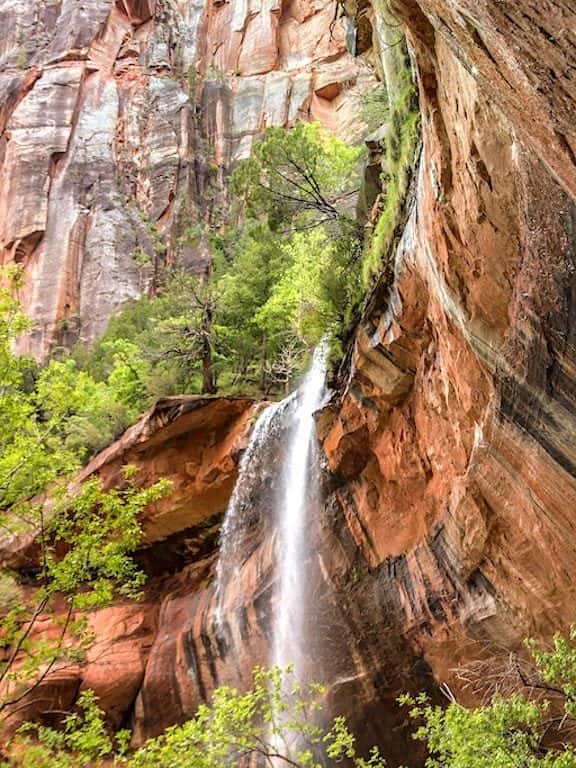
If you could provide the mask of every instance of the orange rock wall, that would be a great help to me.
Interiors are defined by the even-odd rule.
[[[406,30],[419,87],[423,148],[406,208],[406,224],[394,255],[394,279],[382,278],[371,296],[331,401],[317,419],[328,467],[322,478],[327,501],[309,536],[314,545],[308,568],[310,593],[308,662],[315,678],[327,681],[330,710],[347,712],[367,743],[380,742],[392,766],[419,761],[394,700],[403,689],[437,691],[445,682],[461,701],[478,701],[482,688],[477,662],[484,659],[495,672],[528,635],[545,638],[576,620],[576,501],[574,421],[576,226],[574,149],[576,12],[568,0],[500,2],[496,0],[391,0]],[[185,511],[214,493],[220,509],[231,484],[230,470],[252,414],[252,406],[214,402],[207,421],[182,411],[183,434],[175,436],[170,418],[150,437],[145,423],[100,461],[112,480],[125,453],[143,464],[147,478],[171,465],[177,489],[173,525],[169,505],[150,514],[150,546],[140,554],[151,575],[152,622],[126,615],[117,633],[109,616],[94,616],[110,646],[131,647],[132,672],[119,697],[117,682],[126,672],[89,660],[81,675],[102,692],[112,717],[133,724],[136,742],[188,717],[219,683],[247,684],[253,664],[265,662],[273,607],[274,511],[256,506],[238,549],[243,568],[226,589],[224,629],[216,627],[213,571],[217,544],[209,531],[184,531]],[[317,97],[337,106],[346,93],[330,75],[331,40],[322,63],[303,63],[330,18],[323,3],[270,3],[186,4],[189,29],[207,29],[205,37],[184,36],[181,56],[204,63],[206,132],[224,166],[240,154],[271,114],[284,116],[301,84],[311,110]],[[171,28],[145,18],[150,8],[119,3],[113,17],[137,14],[140,34],[155,32],[155,61],[163,62],[170,48],[160,31]],[[292,49],[290,34],[299,28],[304,52],[287,88],[283,80]],[[42,83],[26,71],[15,94]],[[159,212],[166,197],[165,172],[156,185]],[[82,97],[98,104],[102,74],[94,74],[94,93]],[[255,29],[268,43],[257,47],[247,42]],[[74,45],[82,48],[82,26],[75,25]],[[79,121],[63,108],[62,126]],[[274,460],[261,483],[274,482]],[[56,129],[52,145],[63,146]],[[230,134],[230,124],[247,128]],[[164,160],[165,143],[155,149]],[[131,110],[121,113],[129,126]]]
[[[526,636],[548,637],[576,620],[576,488],[574,456],[574,308],[576,241],[574,126],[576,87],[574,68],[576,10],[571,3],[491,2],[396,0],[392,6],[406,27],[418,79],[422,115],[423,147],[403,236],[396,252],[392,283],[379,285],[355,338],[351,365],[343,373],[343,387],[318,422],[336,486],[330,501],[341,513],[361,555],[361,576],[350,590],[357,601],[377,599],[400,635],[401,654],[383,638],[377,662],[386,670],[418,660],[431,683],[446,683],[462,701],[477,700],[483,681],[467,686],[479,659],[490,657],[495,670],[510,650],[519,651]]]
[[[205,243],[192,247],[180,239],[183,223],[196,224],[221,216],[227,206],[226,177],[232,163],[249,152],[252,141],[268,125],[289,125],[298,119],[317,119],[349,136],[358,131],[355,110],[358,93],[369,73],[346,52],[343,22],[334,23],[336,0],[247,2],[240,0],[223,3],[206,0],[61,0],[7,0],[0,10],[3,34],[0,46],[0,261],[5,264],[20,264],[26,279],[21,299],[35,326],[22,348],[42,358],[56,345],[68,346],[78,340],[89,344],[102,333],[111,314],[127,301],[154,290],[156,278],[164,260],[201,272],[209,258]],[[159,233],[168,249],[164,255],[154,247]],[[148,254],[150,265],[137,256]]]

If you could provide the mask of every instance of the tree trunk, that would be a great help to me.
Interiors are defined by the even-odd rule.
[[[204,307],[202,329],[202,346],[201,351],[202,373],[202,394],[215,394],[217,390],[214,373],[213,366],[212,333],[212,308],[209,304]]]

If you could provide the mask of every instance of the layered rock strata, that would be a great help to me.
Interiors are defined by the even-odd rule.
[[[165,635],[176,637],[174,601],[178,604],[178,595],[196,595],[203,588],[212,572],[220,523],[237,476],[239,458],[246,445],[252,424],[264,406],[247,398],[206,398],[189,396],[162,399],[135,425],[86,467],[77,482],[98,475],[105,489],[123,483],[122,467],[128,465],[136,467],[138,482],[145,486],[164,476],[173,483],[169,496],[149,506],[142,519],[143,543],[137,555],[138,564],[148,576],[142,601],[125,601],[87,615],[94,641],[82,663],[60,661],[29,697],[20,702],[9,724],[12,728],[25,719],[50,718],[49,712],[70,707],[83,688],[95,690],[112,725],[118,726],[127,721],[142,683],[151,649],[162,642]],[[31,534],[11,542],[3,541],[0,551],[2,566],[25,573],[33,572],[38,562],[38,552]],[[57,640],[62,630],[47,616],[40,616],[32,628],[34,638]],[[173,679],[176,661],[172,658],[169,667],[163,669],[164,678]],[[166,716],[174,721],[179,713],[168,707]],[[21,596],[23,601],[33,598],[24,585]],[[163,683],[155,693],[156,708],[160,689],[172,690]]]
[[[576,229],[574,144],[576,13],[567,0],[472,3],[467,0],[393,0],[392,7],[406,31],[419,87],[423,148],[405,208],[405,227],[392,255],[393,269],[374,288],[332,401],[317,418],[328,466],[323,480],[327,502],[309,536],[315,548],[309,564],[311,601],[308,621],[315,634],[307,650],[314,675],[326,681],[331,712],[344,711],[361,726],[365,741],[382,743],[392,766],[418,762],[394,699],[403,689],[436,691],[444,683],[462,702],[478,702],[486,692],[484,681],[505,673],[507,655],[521,651],[524,636],[549,637],[575,620],[574,355],[573,305]],[[137,742],[190,715],[219,683],[247,684],[253,664],[265,661],[272,613],[274,546],[272,511],[257,506],[239,544],[243,569],[225,596],[225,629],[216,625],[213,574],[216,539],[195,534],[195,554],[187,561],[183,517],[173,526],[168,507],[150,517],[150,548],[140,556],[153,574],[152,560],[168,563],[155,578],[154,629],[143,631],[147,654],[119,707],[112,689],[104,700],[113,717],[133,723]],[[233,4],[214,4],[205,18],[198,3],[187,4],[187,12],[222,36],[223,44],[204,61],[215,62],[203,92],[216,94],[209,131],[222,159],[242,151],[243,136],[225,132],[231,104],[220,96],[230,79],[240,94],[245,81],[264,90],[281,79],[266,69],[276,50],[259,49],[243,59],[239,42],[253,28],[263,35],[283,33],[313,5],[294,2],[279,9],[273,2],[259,5],[239,21]],[[383,51],[388,44],[378,25],[382,8],[358,1],[357,45],[363,49],[375,24]],[[180,473],[207,423],[199,420],[195,438],[179,454],[165,452]],[[147,478],[165,469],[163,440],[158,438]],[[222,478],[217,495],[219,508],[232,483]],[[215,457],[226,440],[215,430],[212,446]],[[194,458],[188,477],[207,477]],[[112,664],[105,672],[112,688],[119,672]],[[110,636],[110,622],[103,616],[100,637]],[[240,71],[223,79],[217,72],[230,66]],[[261,482],[273,483],[273,461]],[[121,458],[103,462],[116,472]],[[136,442],[126,453],[138,460]],[[184,53],[194,46],[185,38]],[[83,673],[90,681],[90,662]]]
[[[222,220],[227,208],[226,175],[234,161],[248,153],[252,142],[267,125],[291,125],[298,119],[316,119],[350,136],[357,130],[356,105],[362,79],[370,75],[347,53],[343,22],[336,19],[336,0],[255,3],[152,0],[98,0],[88,4],[79,0],[8,0],[0,11],[3,38],[0,47],[0,251],[2,263],[21,265],[26,280],[20,297],[35,326],[22,348],[42,358],[56,346],[91,342],[103,332],[110,316],[126,302],[153,290],[162,265],[177,263],[196,272],[205,269],[209,254],[202,238],[186,236],[186,231]]]
[[[546,638],[575,621],[575,534],[576,484],[574,468],[574,338],[573,305],[576,246],[574,127],[576,85],[574,67],[576,10],[568,3],[483,3],[394,0],[393,9],[406,28],[418,79],[423,131],[423,153],[407,208],[407,223],[395,254],[393,279],[381,280],[357,332],[343,387],[319,421],[324,448],[337,486],[329,501],[346,520],[343,541],[351,534],[361,555],[361,575],[350,588],[352,615],[356,604],[377,601],[382,609],[382,635],[367,645],[376,651],[378,669],[409,668],[417,660],[433,685],[446,684],[461,701],[480,701],[487,674],[498,677],[510,652],[521,652],[525,636]],[[400,647],[390,648],[385,625],[392,624]],[[341,571],[341,585],[352,571]]]
[[[392,765],[418,758],[402,727],[404,717],[394,700],[403,689],[437,691],[444,683],[462,702],[479,702],[487,692],[486,679],[499,678],[514,688],[522,683],[506,665],[510,653],[521,653],[524,636],[548,638],[574,621],[574,435],[572,304],[576,210],[567,154],[559,170],[558,151],[572,142],[567,114],[575,114],[573,80],[569,77],[575,12],[559,2],[545,10],[529,4],[502,17],[499,3],[472,12],[464,2],[445,6],[398,0],[394,9],[406,29],[417,75],[422,116],[423,150],[405,209],[406,223],[393,255],[393,269],[376,286],[355,335],[348,367],[341,372],[341,387],[317,421],[330,471],[324,481],[328,501],[313,533],[316,553],[309,565],[313,640],[308,648],[311,670],[329,684],[330,707],[362,725],[363,738],[383,744]],[[222,643],[214,626],[211,588],[188,601],[194,618],[177,630],[201,696],[229,677],[231,663],[242,681],[248,662],[259,661],[271,614],[271,546],[268,534],[252,555],[228,620],[248,629],[231,642]],[[153,698],[171,651],[157,646],[152,675],[145,678],[139,701],[149,701],[148,716],[137,707],[140,734],[154,729]],[[174,687],[182,718],[193,704],[182,664]],[[542,120],[520,119],[513,104],[537,102]],[[557,144],[542,141],[544,125],[553,123]],[[535,50],[548,67],[531,67]]]

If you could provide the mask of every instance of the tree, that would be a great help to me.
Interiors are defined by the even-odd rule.
[[[264,392],[268,390],[267,364],[276,354],[275,344],[267,329],[258,324],[256,317],[259,310],[267,301],[273,288],[286,267],[282,237],[271,231],[266,222],[247,222],[233,242],[226,243],[226,252],[215,270],[214,276],[217,283],[218,303],[215,326],[220,357],[220,377],[224,387],[235,387],[240,382],[249,391],[252,385]]]
[[[103,337],[89,353],[78,347],[73,352],[74,357],[82,368],[99,380],[107,383],[112,391],[129,411],[133,419],[158,396],[194,391],[212,395],[216,390],[214,314],[216,310],[216,297],[213,282],[206,278],[176,272],[171,274],[163,290],[157,298],[143,297],[123,308],[117,316],[113,317]]]
[[[172,282],[169,297],[181,311],[179,315],[167,318],[158,330],[161,341],[161,354],[165,359],[174,361],[186,370],[192,370],[197,362],[200,362],[202,382],[201,390],[202,394],[214,394],[217,390],[214,366],[214,317],[216,309],[216,299],[213,286],[208,277],[202,279],[181,274],[176,276]]]
[[[261,141],[254,146],[252,156],[239,164],[232,176],[232,190],[241,200],[247,217],[266,222],[270,230],[289,237],[284,251],[287,270],[291,265],[289,248],[300,249],[305,242],[298,236],[320,232],[323,236],[309,243],[318,262],[302,258],[300,267],[308,270],[308,275],[298,274],[302,281],[308,277],[315,281],[315,291],[323,306],[316,325],[324,325],[320,337],[326,333],[337,334],[355,317],[362,299],[360,276],[363,241],[363,230],[358,223],[355,212],[357,194],[360,183],[360,161],[364,150],[358,147],[350,147],[315,124],[298,123],[293,129],[269,128]],[[286,287],[286,268],[280,277]],[[260,320],[268,314],[264,310]]]
[[[256,219],[266,215],[272,229],[300,230],[330,223],[347,222],[348,227],[353,221],[353,203],[359,184],[359,162],[363,149],[351,147],[325,131],[316,123],[299,123],[290,130],[274,127],[267,128],[262,140],[254,146],[252,156],[240,163],[233,173],[231,185],[232,193],[244,199],[248,216]]]
[[[256,321],[261,328],[266,329],[272,334],[287,339],[295,338],[309,346],[314,346],[335,322],[336,317],[334,307],[322,289],[323,276],[335,267],[334,249],[326,233],[321,228],[309,231],[296,233],[283,247],[283,251],[286,267],[270,292],[269,298],[259,309],[256,314]]]
[[[518,685],[524,691],[505,696],[497,693],[484,707],[466,708],[454,700],[445,708],[432,705],[426,695],[402,696],[400,702],[409,707],[410,717],[422,723],[415,733],[415,738],[425,741],[430,754],[426,764],[428,768],[545,768],[576,768],[576,749],[569,742],[573,736],[576,712],[576,627],[573,627],[568,638],[556,635],[551,649],[546,650],[533,641],[528,641],[536,667],[529,676],[518,666]]]
[[[357,751],[356,740],[343,717],[338,717],[324,726],[316,724],[322,716],[321,698],[324,692],[322,686],[300,684],[289,671],[256,669],[253,688],[245,693],[226,686],[216,689],[211,704],[201,704],[194,718],[181,725],[170,728],[161,736],[151,740],[130,756],[121,749],[113,764],[135,768],[230,768],[249,763],[251,758],[266,766],[285,766],[289,768],[321,768],[328,761],[336,763],[344,759],[355,768],[384,768],[384,761],[375,748],[365,760]],[[107,736],[102,717],[92,696],[85,694],[79,703],[79,712],[65,717],[63,731],[28,726],[12,745],[8,766],[12,768],[78,768],[89,763],[96,768],[112,758],[115,747],[114,740]],[[120,746],[126,744],[126,733],[121,733]],[[39,744],[30,738],[31,732],[37,736]],[[28,760],[35,747],[34,762]]]
[[[29,572],[35,573],[38,586],[27,600],[23,600],[15,593],[0,624],[0,647],[6,649],[5,659],[0,664],[0,713],[9,711],[29,696],[47,677],[57,664],[77,657],[87,639],[85,624],[77,612],[109,605],[116,596],[137,597],[145,576],[136,566],[131,556],[141,540],[140,515],[147,505],[167,494],[170,489],[169,481],[161,481],[143,490],[133,482],[136,469],[127,466],[124,470],[125,486],[104,492],[98,478],[91,478],[79,488],[69,491],[64,488],[54,490],[49,505],[28,503],[25,507],[26,518],[33,530],[37,530],[38,551],[37,560],[30,563]],[[54,625],[61,628],[55,641],[40,641],[33,635],[39,619],[51,617]],[[3,517],[10,519],[10,510]]]
[[[326,332],[334,332],[350,321],[359,301],[361,236],[353,215],[354,197],[359,181],[360,149],[348,146],[316,125],[300,124],[290,131],[272,127],[255,146],[252,157],[240,163],[233,175],[232,187],[241,198],[243,213],[217,235],[204,238],[212,247],[211,273],[201,278],[174,272],[169,275],[156,298],[143,298],[122,310],[111,322],[106,333],[90,355],[75,350],[77,362],[96,379],[106,383],[131,415],[149,405],[155,396],[179,393],[270,393],[283,392],[302,369],[310,349]],[[202,236],[202,227],[194,226],[195,236]]]
[[[0,290],[0,450],[0,531],[8,543],[21,536],[30,543],[26,580],[35,579],[33,588],[19,589],[18,579],[2,578],[11,586],[4,598],[0,628],[0,646],[5,650],[0,666],[0,713],[18,704],[47,677],[56,664],[67,656],[66,641],[74,638],[81,646],[84,638],[83,626],[74,619],[79,610],[107,604],[116,594],[134,596],[142,582],[142,574],[136,569],[131,555],[140,541],[139,515],[148,504],[169,492],[168,484],[163,481],[143,490],[134,483],[134,471],[126,468],[124,486],[105,492],[96,478],[77,488],[69,481],[94,441],[109,438],[121,419],[123,410],[110,387],[78,369],[73,360],[53,360],[42,370],[29,358],[17,356],[13,350],[17,337],[30,326],[8,288]],[[60,630],[55,641],[45,642],[34,637],[40,620],[50,615]],[[85,440],[90,428],[98,433]],[[18,288],[18,274],[10,287]]]
[[[0,433],[0,510],[41,490],[60,473],[71,470],[76,464],[76,455],[62,443],[62,418],[67,406],[61,396],[63,390],[50,387],[46,376],[41,380],[39,390],[29,383],[35,369],[32,360],[15,356],[13,349],[17,337],[29,328],[29,322],[8,289],[0,290],[0,419],[2,426]]]

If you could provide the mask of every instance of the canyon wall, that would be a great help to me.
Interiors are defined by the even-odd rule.
[[[350,569],[325,566],[350,597],[348,615],[363,625],[362,611],[377,604],[381,628],[366,645],[383,671],[419,669],[436,687],[444,683],[461,702],[479,701],[493,682],[504,679],[510,651],[522,653],[523,637],[548,638],[575,620],[576,496],[574,441],[574,305],[576,242],[575,171],[576,11],[570,2],[530,3],[394,0],[393,10],[405,26],[419,87],[423,148],[406,209],[406,223],[389,272],[377,284],[354,340],[351,358],[341,374],[341,389],[318,421],[335,486],[329,505],[347,521],[336,537],[346,543],[351,535],[360,553],[359,576],[345,588]],[[506,682],[522,687],[517,672]]]
[[[310,669],[329,685],[330,706],[360,725],[364,740],[382,744],[392,764],[418,760],[394,698],[403,690],[427,689],[435,695],[443,683],[463,702],[479,702],[488,691],[487,679],[521,687],[521,681],[508,663],[510,653],[521,653],[525,636],[548,638],[576,619],[575,593],[574,363],[573,306],[576,210],[574,204],[574,10],[557,1],[544,8],[525,2],[505,11],[495,0],[477,8],[462,1],[449,4],[396,0],[393,9],[406,31],[419,89],[423,145],[405,207],[405,226],[392,254],[391,266],[375,286],[329,405],[317,417],[328,468],[324,480],[327,503],[312,533],[316,551],[310,563]],[[154,645],[134,713],[139,738],[168,723],[167,707],[160,723],[153,703],[176,645],[182,659],[175,668],[169,707],[183,717],[220,682],[245,681],[247,662],[261,661],[269,638],[273,591],[273,534],[264,521],[271,510],[260,510],[248,530],[244,573],[227,601],[228,632],[223,639],[214,624],[214,588],[164,604],[171,610],[162,641]],[[359,32],[383,10],[358,3]]]
[[[104,331],[109,317],[125,302],[152,291],[163,265],[177,263],[193,271],[203,271],[209,258],[207,245],[197,234],[205,225],[217,226],[227,210],[226,176],[233,162],[249,153],[251,143],[267,125],[289,126],[297,119],[315,119],[351,137],[360,129],[356,118],[358,95],[370,73],[347,52],[344,23],[336,17],[336,0],[243,2],[148,0],[6,0],[0,9],[3,36],[0,47],[0,262],[21,266],[25,279],[20,298],[34,325],[22,348],[42,359],[56,346],[91,342]]]
[[[310,563],[310,625],[315,631],[307,653],[314,676],[327,682],[330,709],[348,713],[366,742],[383,744],[391,765],[418,763],[395,698],[402,691],[448,687],[461,702],[478,702],[487,691],[485,682],[505,675],[510,652],[521,653],[524,636],[547,638],[576,620],[576,492],[574,442],[576,198],[576,12],[570,1],[392,0],[391,7],[406,32],[419,91],[423,139],[404,209],[404,227],[369,298],[331,398],[316,420],[327,463],[322,477],[326,502],[310,535],[315,550]],[[19,141],[37,140],[44,115],[42,89],[55,79],[61,118],[38,145],[18,152],[18,163],[36,163],[5,185],[6,244],[29,265],[28,305],[43,331],[32,341],[38,351],[53,337],[61,288],[42,286],[42,273],[61,286],[114,287],[112,270],[91,283],[89,236],[100,217],[107,222],[130,206],[114,206],[116,164],[108,160],[120,126],[132,162],[143,152],[142,168],[136,164],[132,196],[168,230],[181,189],[223,172],[267,121],[286,125],[302,110],[325,120],[348,114],[348,54],[329,37],[334,8],[322,3],[189,3],[153,10],[145,3],[96,3],[86,24],[74,20],[82,5],[63,1],[58,35],[46,36],[45,67],[18,69],[14,42],[6,111],[5,165]],[[256,407],[250,401],[205,401],[199,406],[162,405],[153,435],[141,424],[87,468],[112,478],[126,455],[150,478],[170,468],[178,490],[173,518],[169,505],[152,511],[141,561],[151,578],[143,607],[125,606],[94,617],[107,666],[91,657],[66,690],[71,701],[80,685],[95,687],[114,722],[134,725],[136,743],[188,717],[219,683],[248,684],[253,664],[265,662],[273,607],[274,513],[254,499],[237,553],[243,569],[226,589],[224,628],[216,626],[214,574],[216,531]],[[379,26],[384,7],[361,0],[354,4],[357,49],[373,60],[396,41]],[[202,129],[177,105],[191,99],[173,77],[171,55],[202,76],[202,86],[188,85],[202,105]],[[223,174],[207,193],[188,196],[211,222],[226,198]],[[43,17],[23,16],[24,2],[12,2],[10,29],[57,28]],[[175,144],[160,128],[138,133],[143,115],[163,126],[179,113]],[[136,294],[152,281],[131,263],[121,282]],[[277,453],[261,476],[262,487],[274,484],[283,441],[280,433]],[[209,169],[191,134],[209,141],[219,171]],[[115,647],[134,659],[129,686],[123,679]],[[113,116],[100,108],[106,89],[122,94]],[[63,226],[57,261],[50,261],[50,227]],[[79,86],[73,85],[80,50],[88,49]],[[163,105],[151,113],[147,93],[162,94]],[[164,36],[184,27],[176,47]],[[63,244],[80,243],[81,261]],[[93,31],[98,7],[101,13],[100,35]],[[82,93],[81,105],[69,96],[78,86]],[[108,241],[99,230],[98,249]]]

